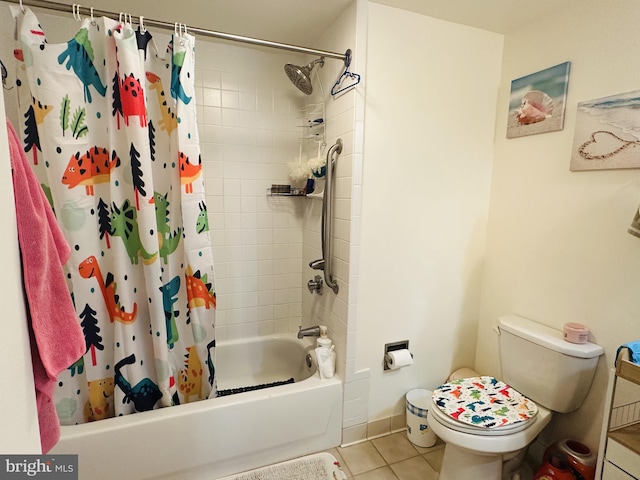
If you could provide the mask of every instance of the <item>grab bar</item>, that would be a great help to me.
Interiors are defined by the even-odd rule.
[[[332,202],[333,190],[333,170],[339,155],[342,151],[343,141],[339,138],[333,146],[327,152],[326,167],[326,181],[322,207],[322,217],[321,230],[323,270],[324,274],[325,284],[337,294],[339,289],[337,282],[333,277],[332,266],[332,214],[333,206]],[[333,154],[336,155],[334,160]]]

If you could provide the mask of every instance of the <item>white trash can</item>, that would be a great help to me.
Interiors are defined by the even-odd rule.
[[[414,444],[421,447],[430,447],[436,444],[437,438],[428,426],[427,421],[428,407],[432,392],[424,389],[413,389],[406,393],[406,413],[407,431],[408,439]]]

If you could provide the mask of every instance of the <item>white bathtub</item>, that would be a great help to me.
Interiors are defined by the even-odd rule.
[[[216,369],[219,390],[284,380],[293,376],[295,383],[231,395],[203,401],[79,425],[61,427],[61,438],[50,454],[75,453],[79,455],[79,480],[139,480],[143,479],[184,480],[211,480],[227,475],[327,449],[339,445],[341,438],[342,408],[342,384],[340,379],[320,380],[314,364],[307,369],[305,358],[315,345],[309,339],[299,340],[293,335],[275,335],[218,343],[216,350]]]

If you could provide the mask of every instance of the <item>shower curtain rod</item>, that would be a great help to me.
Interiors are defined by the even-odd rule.
[[[333,52],[314,49],[249,37],[214,31],[202,28],[186,26],[188,31],[199,35],[260,46],[314,55],[342,60],[347,64],[351,61],[349,53],[342,54]],[[18,4],[22,6],[29,6],[64,12],[73,13],[74,7],[70,5],[56,2],[49,0],[3,0],[10,3]],[[90,16],[93,11],[93,16],[103,16],[113,18],[123,14],[123,12],[117,13],[78,5],[74,5],[78,12],[86,16]],[[144,26],[151,26],[166,29],[175,29],[177,24],[147,18],[143,17]]]

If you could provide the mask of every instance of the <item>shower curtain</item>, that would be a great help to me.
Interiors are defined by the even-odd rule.
[[[194,37],[180,31],[173,35],[166,49],[159,52],[150,33],[127,23],[104,18],[84,18],[73,38],[64,43],[50,44],[31,9],[14,9],[19,42],[15,52],[17,64],[18,103],[24,123],[16,127],[73,253],[66,266],[68,283],[85,339],[87,352],[60,377],[55,402],[61,424],[74,424],[200,400],[215,395],[214,339],[215,297],[214,274],[195,112],[194,83]]]

